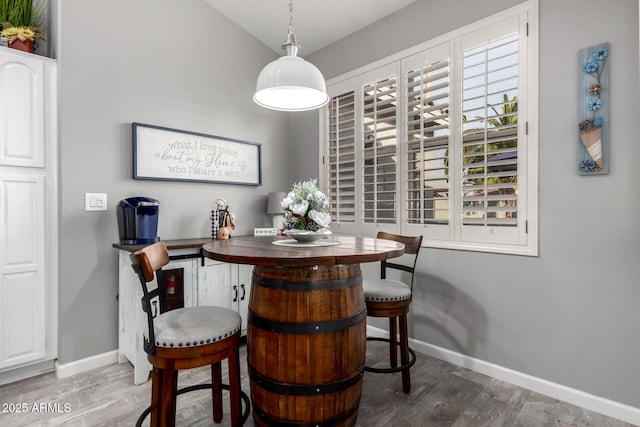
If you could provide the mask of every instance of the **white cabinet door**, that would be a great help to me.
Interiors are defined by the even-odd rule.
[[[140,302],[143,294],[139,278],[131,267],[130,251],[119,250],[119,257],[119,324],[118,347],[118,363],[124,363],[129,360],[134,368],[134,384],[138,385],[147,381],[151,366],[147,359],[147,355],[143,348],[143,337],[147,329],[147,319]]]
[[[247,327],[248,308],[251,285],[253,266],[241,264],[237,266],[238,277],[237,281],[239,289],[238,304],[236,309],[242,318],[242,335],[246,335]]]
[[[13,174],[0,170],[0,260],[0,346],[0,369],[11,366],[44,359],[46,355],[46,327],[45,322],[46,316],[45,245],[45,217],[44,213],[45,199],[45,177],[32,174]]]
[[[197,304],[200,306],[216,306],[228,308],[234,308],[233,300],[237,298],[238,288],[234,281],[236,275],[233,270],[237,269],[236,265],[222,262],[215,261],[205,258],[204,261],[205,265],[199,268],[198,277],[198,295]]]
[[[45,147],[45,114],[46,110],[45,97],[45,63],[40,59],[0,50],[0,165],[35,167],[44,167]]]
[[[56,62],[52,60],[0,46],[0,351],[0,372],[29,366],[42,362],[53,362],[57,354],[57,117]]]
[[[198,305],[209,305],[230,308],[238,312],[242,318],[242,335],[246,335],[247,323],[248,302],[251,285],[251,278],[252,266],[233,264],[223,262],[215,261],[205,258],[205,266],[199,268],[198,291]]]

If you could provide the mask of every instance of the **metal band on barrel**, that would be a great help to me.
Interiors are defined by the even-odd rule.
[[[364,366],[359,369],[355,374],[350,377],[343,379],[337,381],[319,384],[286,384],[271,380],[258,373],[252,366],[249,366],[249,375],[251,380],[265,390],[276,394],[288,396],[312,396],[339,392],[348,389],[362,380],[364,373]]]
[[[349,288],[357,285],[362,282],[362,276],[361,272],[355,275],[341,279],[320,280],[312,281],[291,281],[261,277],[254,272],[252,284],[272,289],[276,289],[288,291],[314,291],[331,290]]]
[[[248,320],[249,324],[264,330],[276,333],[291,334],[299,334],[308,335],[341,331],[360,324],[365,321],[367,313],[365,309],[354,315],[346,318],[315,322],[302,322],[296,323],[279,321],[265,318],[257,315],[249,309],[248,316]]]
[[[265,423],[270,426],[277,427],[330,427],[339,425],[353,416],[357,413],[359,407],[360,399],[353,405],[354,406],[345,412],[335,417],[323,421],[313,422],[290,421],[277,419],[270,416],[254,404],[253,413]]]

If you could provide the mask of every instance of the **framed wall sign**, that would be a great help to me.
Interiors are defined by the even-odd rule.
[[[261,144],[217,136],[138,123],[132,123],[133,147],[133,179],[140,179],[203,182],[261,186]]]

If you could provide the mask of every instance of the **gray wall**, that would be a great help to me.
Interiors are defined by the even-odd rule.
[[[410,321],[410,334],[413,338],[612,400],[640,407],[640,285],[640,247],[639,136],[638,1],[632,0],[605,2],[594,0],[540,0],[539,228],[540,256],[535,258],[448,250],[426,249],[421,252]],[[419,0],[407,8],[307,58],[321,69],[327,79],[341,74],[515,4],[520,1],[471,2],[440,0]],[[576,172],[578,107],[578,50],[604,42],[611,42],[611,173],[603,176],[578,176]],[[296,151],[296,162],[318,148],[318,140],[298,138],[305,144]],[[294,139],[306,133],[294,125]],[[309,123],[308,136],[319,124]]]
[[[159,234],[164,239],[210,236],[209,214],[217,197],[225,197],[235,214],[238,234],[251,233],[254,227],[271,226],[271,220],[266,215],[266,195],[271,191],[286,191],[291,185],[291,114],[264,110],[251,101],[257,76],[262,67],[279,56],[260,42],[233,24],[201,0],[65,0],[59,4],[60,20],[56,55],[60,69],[60,249],[59,362],[63,364],[117,349],[117,251],[111,247],[118,237],[115,205],[123,198],[138,195],[150,196],[161,200]],[[130,125],[133,121],[246,140],[262,144],[263,185],[258,187],[215,184],[132,180],[132,142]],[[108,194],[108,212],[84,212],[84,192],[104,192]]]

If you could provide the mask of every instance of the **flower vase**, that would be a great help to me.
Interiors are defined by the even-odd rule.
[[[34,42],[31,40],[27,40],[23,41],[17,38],[12,42],[10,42],[8,46],[11,48],[19,50],[30,53],[34,53]]]
[[[601,142],[601,128],[592,128],[587,131],[580,133],[580,137],[583,144],[588,153],[594,162],[599,168],[603,167],[602,151]]]

